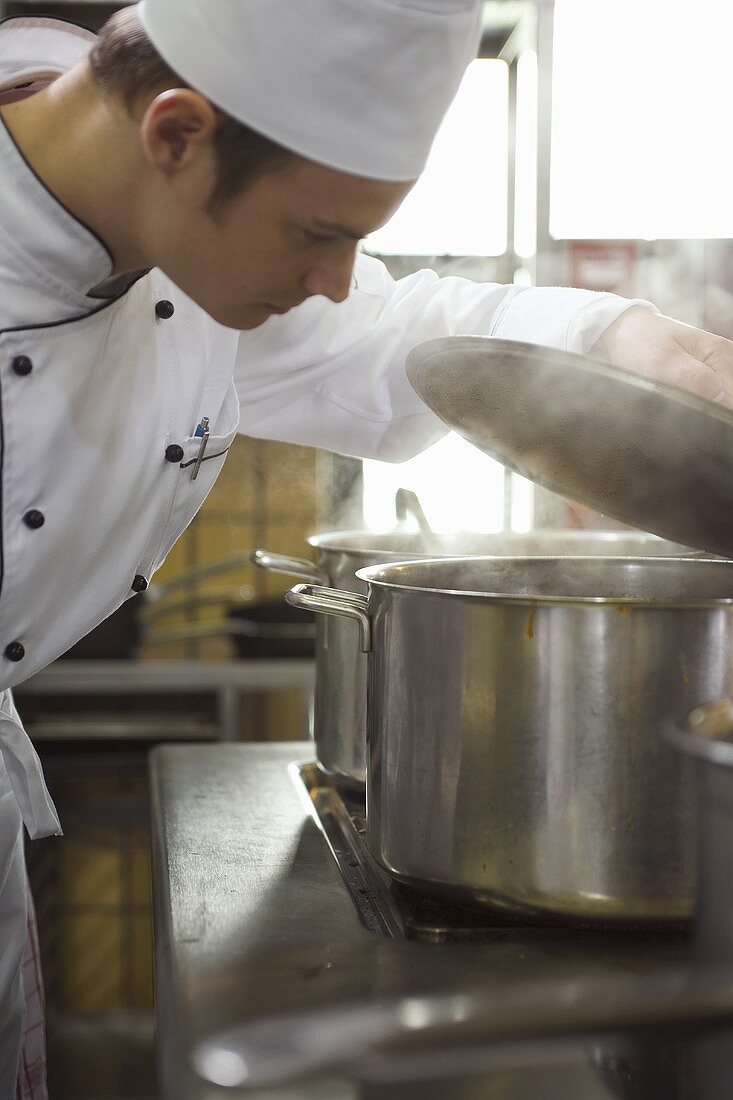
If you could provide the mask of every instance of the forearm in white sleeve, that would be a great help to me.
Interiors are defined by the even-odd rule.
[[[634,302],[616,296],[563,288],[527,288],[477,283],[458,277],[439,278],[433,271],[422,271],[395,281],[380,261],[361,255],[355,269],[355,286],[346,302],[335,304],[323,298],[311,299],[285,316],[274,316],[258,329],[240,334],[236,376],[242,410],[240,432],[254,436],[328,448],[341,453],[401,462],[432,444],[448,430],[424,404],[407,381],[404,365],[408,352],[421,342],[442,336],[473,334],[493,336],[586,352],[610,323]]]

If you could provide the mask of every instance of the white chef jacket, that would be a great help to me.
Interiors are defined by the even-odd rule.
[[[27,164],[4,126],[0,124],[0,753],[0,927],[4,946],[0,958],[0,1097],[12,1074],[14,1046],[2,1029],[9,1005],[18,1005],[18,974],[25,916],[18,866],[20,815],[32,837],[60,831],[36,755],[15,712],[9,690],[64,652],[150,579],[211,490],[236,431],[369,457],[400,461],[428,446],[446,430],[411,389],[403,369],[406,352],[422,341],[444,335],[480,333],[585,352],[631,302],[615,297],[559,288],[531,289],[478,284],[425,271],[395,282],[379,261],[360,255],[349,300],[338,305],[319,297],[244,334],[218,325],[158,270],[138,274],[107,298],[99,296],[113,264],[104,244],[53,197]],[[21,17],[0,25],[0,92],[28,83],[37,87],[84,56],[94,36],[52,18]],[[212,433],[198,478],[190,474],[201,443],[194,430],[205,415]]]
[[[402,460],[431,444],[447,430],[412,390],[404,370],[405,353],[420,342],[443,335],[478,333],[585,351],[631,302],[611,295],[558,288],[518,288],[443,277],[426,270],[395,282],[380,261],[363,255],[357,259],[353,291],[340,305],[319,296],[242,334],[217,324],[157,269],[132,278],[124,292],[102,300],[98,288],[111,274],[111,258],[104,244],[57,201],[30,169],[4,126],[0,125],[0,428],[2,435],[2,567],[0,597],[0,690],[14,686],[63,653],[152,577],[211,489],[236,432],[389,460]],[[49,18],[21,17],[0,26],[0,91],[67,67],[86,53],[94,36],[77,27]],[[31,835],[43,835],[58,828],[45,802],[20,789],[35,766],[21,750],[22,734],[6,725],[4,757]],[[194,429],[208,415],[211,435],[198,478],[190,472],[201,442]],[[172,317],[157,304],[172,303]]]

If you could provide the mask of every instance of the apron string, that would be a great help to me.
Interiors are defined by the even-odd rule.
[[[37,753],[21,722],[9,691],[0,694],[0,751],[8,776],[11,788],[19,808],[26,828],[31,839],[62,834],[59,818],[45,782],[41,763]]]

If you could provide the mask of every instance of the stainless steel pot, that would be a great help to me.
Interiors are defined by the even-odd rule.
[[[588,531],[545,531],[525,534],[509,533],[492,534],[469,532],[430,535],[401,531],[370,533],[359,531],[325,533],[307,540],[315,552],[315,562],[258,550],[251,556],[256,565],[278,573],[349,592],[366,594],[366,584],[354,575],[364,567],[411,558],[464,555],[540,556],[555,555],[663,556],[694,552],[653,536],[634,532]],[[363,788],[365,780],[366,738],[366,660],[355,643],[353,628],[339,620],[328,623],[322,619],[316,629],[315,741],[318,758],[323,768],[353,788]]]
[[[697,960],[705,965],[733,967],[733,876],[731,872],[733,853],[733,700],[727,698],[697,709],[684,721],[673,716],[666,728],[671,742],[693,760],[695,769],[697,843],[698,847],[698,870],[695,943]]]
[[[659,920],[689,917],[692,908],[694,872],[689,762],[658,736],[661,718],[731,694],[733,687],[733,564],[724,561],[684,559],[496,558],[416,561],[361,570],[358,577],[368,584],[368,599],[300,585],[288,597],[294,604],[358,620],[363,648],[369,652],[368,841],[373,854],[395,877],[434,893],[529,912],[579,918]]]
[[[683,722],[676,716],[671,719],[667,729],[671,742],[692,758],[695,774],[697,852],[698,866],[694,944],[694,957],[703,974],[726,975],[729,980],[733,970],[733,877],[730,872],[733,853],[733,699],[727,698],[697,709]],[[705,1037],[686,1055],[694,1084],[689,1094],[690,1100],[717,1100],[728,1092],[733,1078],[733,1028],[723,1033]]]

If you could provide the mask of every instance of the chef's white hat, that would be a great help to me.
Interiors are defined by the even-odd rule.
[[[373,178],[400,181],[415,179],[424,167],[433,138],[478,44],[481,0],[142,0],[137,8],[145,30],[164,60],[179,76],[230,115],[296,153],[342,171]]]

